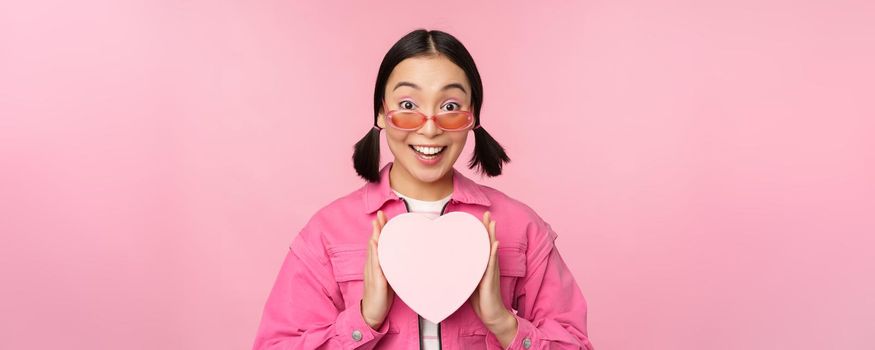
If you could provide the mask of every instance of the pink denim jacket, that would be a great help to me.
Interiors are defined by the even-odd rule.
[[[406,203],[391,190],[388,177],[391,161],[380,170],[380,183],[367,183],[359,189],[333,201],[319,210],[293,240],[266,303],[254,343],[253,350],[282,349],[419,349],[419,317],[397,295],[381,328],[374,330],[366,324],[361,314],[360,302],[363,292],[363,273],[368,243],[377,211],[382,209],[388,219],[407,211]],[[506,307],[516,312],[518,331],[507,349],[594,349],[589,339],[586,327],[587,305],[582,293],[553,243],[558,234],[528,206],[491,187],[477,184],[454,169],[453,195],[443,212],[462,211],[481,218],[488,209],[496,223],[496,237],[500,244],[498,255],[501,294]],[[456,312],[440,323],[440,339],[443,350],[470,349],[501,349],[498,339],[486,329],[467,300]]]

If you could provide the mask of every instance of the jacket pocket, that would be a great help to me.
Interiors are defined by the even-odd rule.
[[[504,276],[523,277],[526,275],[526,265],[525,244],[516,242],[505,242],[503,241],[499,243],[498,253],[497,251],[499,265],[500,275]]]
[[[519,242],[509,242],[501,241],[497,252],[500,278],[500,286],[502,298],[506,307],[516,309],[517,305],[516,301],[518,297],[516,291],[519,280],[526,276],[527,269],[526,264],[525,243]]]
[[[470,328],[466,329],[462,329],[459,334],[459,344],[458,348],[461,349],[471,350],[476,349],[486,349],[486,342],[487,330],[484,328]]]
[[[329,245],[327,249],[336,281],[341,291],[344,301],[346,307],[350,307],[352,303],[358,302],[361,298],[363,294],[364,263],[367,261],[367,245],[361,244],[338,244],[334,245]],[[390,323],[386,334],[396,334],[400,333],[400,329],[395,325]]]
[[[367,258],[367,244],[337,244],[327,246],[327,250],[332,267],[333,274],[344,299],[345,304],[348,308],[353,302],[358,302],[363,293],[364,264]]]

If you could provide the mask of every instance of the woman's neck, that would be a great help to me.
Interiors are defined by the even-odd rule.
[[[424,201],[436,201],[444,198],[451,194],[453,190],[453,170],[448,171],[441,179],[433,182],[425,182],[421,181],[408,172],[404,167],[393,163],[389,175],[390,187],[394,190],[408,197]]]

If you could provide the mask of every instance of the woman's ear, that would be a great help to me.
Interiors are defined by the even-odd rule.
[[[377,118],[377,126],[378,126],[383,129],[385,129],[386,128],[386,124],[385,117],[383,113],[380,113]]]

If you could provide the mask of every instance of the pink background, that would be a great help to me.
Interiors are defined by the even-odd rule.
[[[463,1],[382,3],[314,1],[305,5],[278,1],[86,1],[7,1],[0,4],[0,345],[4,349],[247,349],[251,346],[261,309],[291,240],[316,209],[362,185],[351,165],[352,146],[371,126],[373,84],[382,55],[400,36],[417,27],[447,30],[465,43],[479,64],[485,85],[484,127],[505,145],[513,160],[499,179],[473,177],[529,204],[559,232],[558,244],[590,304],[589,331],[597,349],[870,349],[875,347],[875,160],[873,86],[875,79],[875,5],[870,1],[601,1],[506,4]],[[470,142],[456,166],[465,171],[472,146]],[[392,159],[384,144],[384,162]]]

